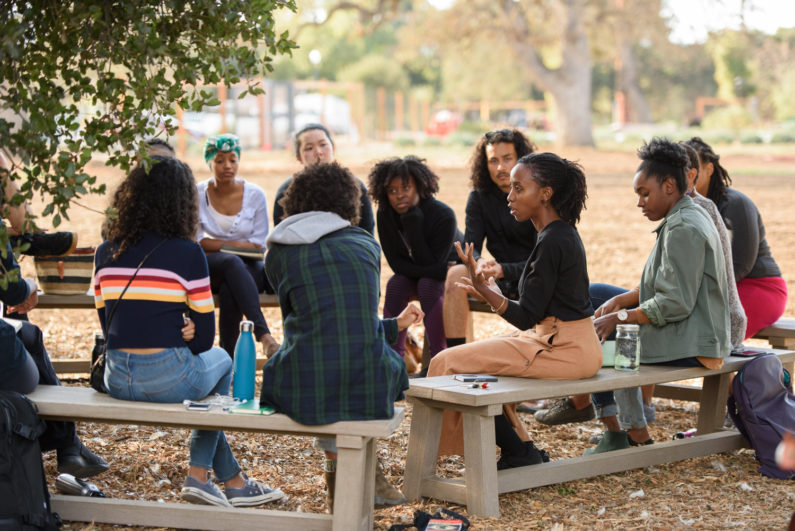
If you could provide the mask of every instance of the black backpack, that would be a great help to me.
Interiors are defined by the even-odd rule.
[[[56,513],[51,512],[50,500],[45,478],[40,447],[38,439],[45,429],[44,423],[37,415],[36,406],[24,395],[10,391],[0,391],[0,531],[35,530],[57,530],[60,525],[60,519]]]
[[[775,461],[775,449],[782,440],[785,430],[795,428],[795,397],[792,392],[792,384],[791,377],[775,354],[765,353],[745,363],[732,382],[732,395],[728,400],[728,411],[735,425],[755,450],[755,456],[761,465],[758,471],[765,476],[780,479],[795,479],[795,471],[786,471],[779,468]]]

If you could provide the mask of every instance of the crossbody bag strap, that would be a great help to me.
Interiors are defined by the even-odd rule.
[[[116,302],[110,312],[106,321],[106,330],[110,331],[110,324],[120,301],[144,264],[148,258],[152,255],[154,251],[166,242],[168,240],[164,239],[157,244],[146,254],[138,265],[135,271],[120,294]]]

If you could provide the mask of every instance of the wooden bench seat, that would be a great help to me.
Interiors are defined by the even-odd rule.
[[[795,350],[795,318],[784,318],[780,319],[772,325],[761,330],[754,335],[753,339],[767,340],[774,349]],[[655,397],[698,402],[700,398],[701,387],[693,385],[671,384],[662,384],[655,387],[654,393]],[[471,312],[480,312],[491,313],[490,306],[473,298],[469,298],[469,307]],[[791,364],[788,368],[790,372],[795,373],[795,364]],[[429,358],[424,351],[424,360]]]
[[[498,494],[654,465],[746,447],[748,442],[735,430],[722,430],[731,373],[741,368],[748,358],[728,357],[721,369],[647,366],[642,365],[638,372],[625,372],[603,367],[594,378],[579,380],[540,380],[509,377],[501,377],[487,389],[475,389],[448,376],[411,380],[411,386],[406,394],[413,407],[403,489],[404,494],[410,498],[430,497],[467,505],[469,513],[478,516],[499,516]],[[704,377],[703,391],[699,394],[698,432],[695,437],[624,450],[567,459],[526,467],[497,471],[494,416],[501,414],[503,404],[596,392],[697,378]],[[443,409],[460,411],[463,415],[465,477],[457,479],[445,479],[435,475]],[[795,362],[795,351],[774,350],[783,362]],[[551,452],[554,460],[554,445]]]
[[[28,397],[35,403],[42,418],[53,420],[69,420],[113,424],[149,425],[309,436],[335,437],[339,450],[335,505],[333,515],[280,511],[269,509],[244,509],[201,506],[184,503],[163,503],[135,500],[106,499],[59,495],[53,496],[53,510],[69,521],[98,522],[127,525],[200,529],[302,529],[369,530],[373,528],[373,512],[376,439],[389,437],[403,420],[403,409],[396,408],[394,418],[386,420],[349,421],[317,426],[302,425],[281,414],[268,416],[250,415],[233,415],[215,408],[208,412],[186,410],[182,404],[163,404],[117,400],[88,388],[53,386],[40,386]]]
[[[88,294],[74,295],[56,295],[43,293],[39,293],[37,308],[42,309],[95,309],[94,297]],[[261,307],[279,307],[278,299],[275,294],[261,293],[259,297]],[[216,306],[218,305],[218,296],[214,295]]]

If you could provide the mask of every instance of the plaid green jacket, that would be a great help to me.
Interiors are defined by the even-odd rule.
[[[279,298],[284,324],[284,344],[263,369],[261,405],[272,407],[303,424],[314,425],[346,420],[380,419],[393,417],[395,400],[401,399],[408,382],[404,361],[389,345],[398,337],[396,319],[380,319],[378,313],[380,293],[380,247],[371,235],[358,227],[348,227],[329,234],[310,244],[296,245],[273,245],[266,256],[265,265],[266,273]]]

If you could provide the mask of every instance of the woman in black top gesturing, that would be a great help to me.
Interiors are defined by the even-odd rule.
[[[584,247],[575,226],[579,220],[587,195],[585,176],[580,166],[549,152],[523,156],[511,172],[511,189],[507,199],[511,213],[518,221],[531,220],[538,232],[538,239],[519,280],[519,300],[510,300],[502,294],[494,279],[477,273],[472,244],[467,243],[464,250],[457,244],[459,255],[467,266],[470,275],[458,286],[490,305],[493,311],[518,328],[517,332],[450,348],[440,353],[430,364],[428,376],[467,373],[486,373],[494,375],[547,379],[568,379],[589,378],[597,373],[602,363],[602,351],[591,320],[593,314],[588,291],[589,281]],[[545,452],[536,448],[516,414],[515,405],[505,405],[503,414],[495,417],[496,441],[501,450],[499,469],[537,464],[548,459]],[[464,454],[460,413],[445,411],[439,454]]]

